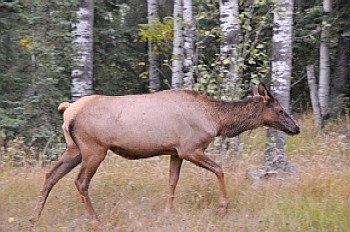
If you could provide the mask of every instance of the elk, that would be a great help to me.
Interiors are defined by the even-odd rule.
[[[63,112],[64,122],[62,126],[67,146],[65,151],[58,161],[46,175],[37,205],[31,217],[30,222],[34,226],[39,219],[47,198],[53,186],[76,166],[81,163],[81,168],[75,183],[90,218],[94,224],[99,224],[99,219],[92,205],[88,192],[89,184],[97,169],[105,157],[108,150],[128,159],[139,159],[162,155],[170,155],[169,183],[165,211],[166,215],[172,211],[175,191],[183,160],[189,161],[214,173],[219,181],[220,206],[225,210],[228,206],[228,200],[223,171],[221,167],[207,156],[204,151],[216,136],[233,137],[238,135],[245,131],[254,129],[263,126],[271,127],[291,135],[296,135],[301,131],[291,117],[287,114],[278,101],[269,91],[263,83],[259,83],[257,87],[252,85],[254,96],[238,102],[225,102],[187,90],[167,90],[151,94],[122,96],[105,96],[95,95],[83,97],[74,103],[63,102],[59,106],[59,111]]]

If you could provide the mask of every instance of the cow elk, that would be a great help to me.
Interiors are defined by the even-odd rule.
[[[58,161],[46,175],[39,199],[30,220],[33,227],[39,219],[48,196],[53,186],[76,166],[81,163],[81,168],[75,183],[88,214],[94,223],[99,223],[99,219],[93,208],[88,192],[89,184],[98,167],[105,157],[108,150],[128,159],[139,159],[162,155],[170,155],[170,167],[169,190],[165,209],[165,213],[170,213],[173,207],[174,194],[183,160],[189,161],[214,173],[218,179],[220,194],[220,206],[225,210],[228,205],[228,200],[223,171],[221,167],[205,155],[204,151],[216,136],[233,137],[238,135],[245,131],[254,129],[263,126],[271,127],[291,135],[299,134],[299,128],[293,120],[281,106],[277,99],[273,97],[262,82],[258,86],[252,85],[253,96],[243,101],[233,102],[222,101],[187,90],[168,90],[146,95],[114,96],[102,96],[96,95],[83,97],[74,103],[63,102],[59,106],[59,111],[63,113],[64,121],[62,126],[67,146],[65,151]]]

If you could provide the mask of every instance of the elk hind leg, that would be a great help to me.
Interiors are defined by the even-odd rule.
[[[44,184],[40,193],[39,200],[29,221],[30,221],[33,226],[36,224],[40,217],[41,213],[43,209],[48,196],[54,185],[64,176],[68,173],[81,162],[81,155],[79,149],[75,147],[76,148],[67,148],[63,155],[61,157],[56,164],[52,167],[50,171],[46,174]]]
[[[88,214],[92,220],[93,224],[97,225],[101,223],[92,205],[88,192],[89,185],[91,180],[98,168],[100,164],[104,159],[108,150],[102,148],[98,148],[95,145],[94,149],[86,149],[82,150],[83,157],[81,169],[76,179],[75,184],[80,194],[82,201],[84,204]]]

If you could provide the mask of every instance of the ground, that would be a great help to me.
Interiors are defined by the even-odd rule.
[[[259,168],[263,163],[263,151],[266,131],[262,128],[242,135],[243,147],[242,154],[225,159],[211,150],[210,157],[220,163],[224,168],[230,204],[227,214],[223,216],[218,209],[219,203],[218,185],[215,175],[188,162],[184,163],[176,193],[174,214],[169,217],[163,216],[167,191],[169,158],[165,156],[136,161],[126,160],[110,153],[92,180],[90,194],[95,208],[103,223],[99,231],[206,231],[211,232],[220,231],[267,231],[271,232],[290,231],[350,231],[350,138],[350,121],[345,119],[340,123],[330,123],[322,134],[314,127],[310,119],[302,117],[299,121],[302,133],[298,136],[288,137],[287,144],[288,159],[297,167],[295,172],[283,177],[264,179],[259,186],[253,186],[247,174],[249,170]],[[36,203],[45,173],[49,167],[16,167],[0,167],[0,231],[27,231],[29,224],[28,220]],[[87,219],[86,213],[74,184],[79,166],[54,186],[35,231],[96,231]]]

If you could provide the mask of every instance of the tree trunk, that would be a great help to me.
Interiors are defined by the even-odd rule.
[[[193,69],[194,59],[193,61],[194,53],[195,29],[194,27],[192,9],[192,0],[183,0],[183,10],[184,28],[184,32],[183,30],[184,36],[184,60],[183,64],[184,80],[184,87],[187,89],[193,89],[194,82]]]
[[[320,55],[320,59],[319,80],[319,97],[322,117],[325,119],[328,115],[329,101],[330,79],[330,68],[329,45],[329,40],[330,32],[328,27],[326,26],[327,22],[325,19],[322,23],[323,27],[323,28],[321,32]],[[324,0],[323,3],[323,9],[325,13],[329,13],[332,9],[331,4],[331,0]]]
[[[223,74],[223,80],[221,86],[221,92],[223,100],[236,100],[240,98],[240,86],[239,86],[241,70],[240,65],[238,61],[242,54],[242,52],[239,47],[241,39],[241,31],[240,22],[238,18],[239,9],[238,0],[227,1],[229,0],[219,0],[220,14],[220,22],[222,38],[220,49],[221,71]],[[225,155],[229,156],[232,151],[237,154],[239,153],[240,141],[240,137],[238,136],[233,138],[225,138],[220,141],[221,147],[221,152],[225,151]]]
[[[345,91],[344,87],[346,84],[346,80],[348,72],[349,59],[350,47],[350,37],[340,36],[338,43],[336,60],[335,63],[335,69],[331,87],[330,103],[331,103],[332,112],[335,116],[341,113],[341,109],[338,108],[338,97],[345,93]]]
[[[150,39],[148,42],[148,48],[149,68],[149,88],[151,92],[154,91],[159,91],[161,86],[160,83],[159,61],[159,56],[153,47],[154,47],[154,42]],[[153,27],[154,22],[158,17],[158,1],[156,0],[148,0],[148,23],[150,27]]]
[[[182,15],[183,9],[182,4],[182,0],[175,0],[174,3],[174,11],[173,15],[174,25],[174,36],[173,45],[172,66],[172,88],[177,89],[182,88],[184,75],[183,74],[183,44],[182,19]]]
[[[71,75],[72,81],[71,90],[72,98],[73,102],[83,96],[90,95],[93,93],[93,30],[94,8],[94,4],[93,0],[79,0],[76,11],[76,16],[75,20],[72,25],[72,33],[74,37],[73,42],[75,46],[76,51],[73,62],[73,66]]]
[[[323,123],[320,106],[319,102],[318,95],[317,83],[314,71],[314,65],[308,65],[306,69],[307,69],[307,75],[308,83],[310,91],[310,96],[313,110],[315,125],[317,127],[323,127]]]
[[[238,0],[227,1],[229,0],[219,0],[220,12],[220,22],[222,37],[220,48],[220,60],[221,60],[223,69],[222,70],[224,77],[222,85],[222,91],[223,99],[226,100],[237,98],[239,98],[239,90],[240,70],[240,66],[238,62],[241,52],[239,46],[241,35],[240,22],[238,18]]]
[[[290,91],[291,85],[290,81],[292,66],[292,41],[293,19],[293,0],[280,0],[277,4],[273,19],[273,32],[272,63],[272,82],[271,91],[279,100],[282,106],[290,113]],[[285,147],[285,141],[286,133],[272,129],[268,129],[267,134],[268,140],[266,144],[265,157],[265,164],[263,169],[267,173],[281,172],[290,172],[290,165],[286,158]]]

